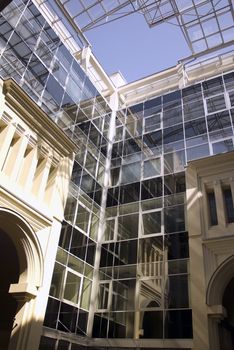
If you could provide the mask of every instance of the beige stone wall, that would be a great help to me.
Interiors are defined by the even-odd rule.
[[[233,257],[234,247],[234,223],[228,223],[227,220],[224,200],[223,195],[223,190],[227,185],[231,189],[233,199],[234,197],[233,176],[234,172],[234,152],[227,153],[191,162],[190,162],[186,170],[186,184],[188,224],[189,236],[190,262],[191,284],[191,301],[193,313],[193,319],[194,349],[198,350],[203,349],[221,350],[222,346],[219,343],[218,330],[218,323],[225,315],[225,311],[222,306],[222,295],[224,288],[232,277],[234,277],[234,268],[229,275],[223,273],[219,274],[220,280],[218,284],[212,284],[213,279],[220,267]],[[218,225],[211,225],[207,193],[212,190],[215,196],[218,222]],[[210,293],[216,297],[212,298],[220,301],[211,302]]]
[[[9,350],[30,350],[38,348],[42,325],[44,317],[60,231],[74,157],[75,145],[68,138],[30,98],[12,80],[0,81],[0,227],[13,241],[17,251],[20,264],[20,274],[18,283],[11,285],[9,292],[19,302],[11,336]]]

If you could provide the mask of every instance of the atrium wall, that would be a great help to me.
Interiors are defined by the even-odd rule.
[[[140,348],[201,350],[195,338],[197,329],[192,314],[196,314],[191,285],[196,269],[190,270],[189,228],[192,224],[187,208],[185,171],[187,163],[234,150],[234,83],[233,60],[220,58],[218,67],[211,62],[203,66],[199,65],[187,73],[182,65],[156,75],[122,87],[108,90],[101,94],[90,80],[83,64],[83,68],[69,51],[64,41],[47,22],[32,1],[13,0],[3,11],[0,20],[1,40],[0,75],[3,80],[13,79],[24,92],[37,104],[38,108],[60,127],[76,145],[74,162],[65,209],[60,211],[61,230],[57,229],[54,242],[53,274],[50,289],[47,285],[47,308],[43,310],[40,350],[53,349],[101,349]],[[206,339],[207,350],[210,342]],[[83,56],[81,52],[75,56]],[[206,292],[204,286],[203,299]]]

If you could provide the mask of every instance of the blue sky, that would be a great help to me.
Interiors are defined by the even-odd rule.
[[[165,23],[150,29],[144,19],[143,15],[139,14],[134,14],[96,28],[89,30],[85,34],[92,46],[92,50],[100,63],[108,74],[120,71],[128,82],[133,81],[175,65],[180,59],[190,55],[190,51],[180,30],[177,26]]]

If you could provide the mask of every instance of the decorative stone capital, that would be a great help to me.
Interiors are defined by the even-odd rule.
[[[10,294],[18,301],[23,302],[30,301],[30,300],[35,298],[36,297],[38,292],[36,287],[28,284],[20,283],[18,284],[11,284],[9,290],[9,294]]]

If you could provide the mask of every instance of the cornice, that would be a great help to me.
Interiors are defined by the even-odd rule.
[[[54,149],[64,156],[68,156],[73,153],[77,151],[78,147],[48,116],[22,89],[18,84],[11,79],[6,79],[8,80],[3,81],[3,93],[5,96],[5,102],[8,107],[14,110],[15,113],[31,128]]]

